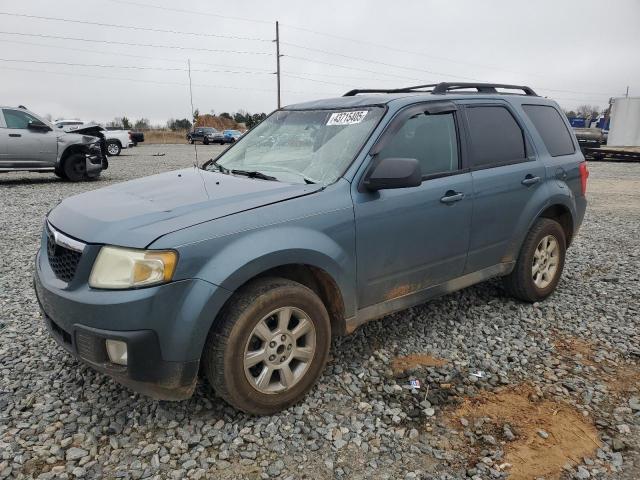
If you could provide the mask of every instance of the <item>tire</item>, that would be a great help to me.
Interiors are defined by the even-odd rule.
[[[539,218],[534,224],[525,239],[513,271],[502,279],[506,292],[514,297],[527,302],[536,302],[544,299],[554,292],[560,280],[564,265],[566,252],[566,240],[564,230],[558,222],[547,218]],[[546,275],[540,272],[545,269]]]
[[[216,393],[232,406],[247,413],[258,415],[268,415],[284,409],[300,401],[315,383],[325,366],[330,348],[331,332],[329,316],[323,303],[313,291],[301,284],[285,279],[269,277],[255,280],[239,290],[225,307],[208,335],[203,355],[203,366],[205,374]],[[248,351],[267,351],[252,367],[245,366],[245,357]],[[286,335],[281,335],[282,325],[278,325],[278,318],[287,319],[287,313],[291,313],[285,331]],[[296,327],[302,326],[307,332],[296,339],[290,332],[296,333]],[[289,372],[290,387],[286,385],[285,371]],[[262,336],[270,338],[261,340],[256,331]],[[263,377],[267,382],[258,382]]]
[[[107,141],[107,154],[110,156],[116,156],[120,155],[122,149],[120,144],[118,141],[112,140],[111,141]]]
[[[207,137],[204,137],[203,142],[204,145],[209,145],[209,141]]]
[[[86,176],[86,159],[84,154],[78,153],[69,155],[64,161],[63,164],[63,170],[64,178],[71,182],[78,182],[83,180]]]
[[[54,171],[55,175],[60,178],[64,180],[66,180],[67,179],[62,168],[56,167]]]
[[[194,144],[194,140],[193,139],[189,139],[189,143],[192,144]]]

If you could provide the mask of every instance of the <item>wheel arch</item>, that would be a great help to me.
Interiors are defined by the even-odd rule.
[[[83,144],[71,144],[64,149],[59,159],[56,167],[60,169],[64,168],[64,163],[68,157],[74,154],[87,154],[87,146]]]

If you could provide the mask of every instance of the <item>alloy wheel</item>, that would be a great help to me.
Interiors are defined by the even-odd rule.
[[[296,307],[282,307],[273,311],[260,320],[253,329],[246,344],[244,354],[244,369],[246,377],[253,388],[262,393],[271,394],[281,393],[288,390],[299,382],[304,376],[310,366],[316,351],[316,331],[313,323],[306,313]]]
[[[559,263],[560,249],[557,239],[552,235],[547,235],[540,240],[534,252],[532,267],[532,276],[534,283],[538,288],[543,289],[547,287],[554,279],[558,269]]]

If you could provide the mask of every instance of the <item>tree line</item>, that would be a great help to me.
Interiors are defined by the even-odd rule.
[[[140,130],[161,129],[165,128],[174,131],[180,131],[189,130],[194,127],[199,126],[212,126],[217,128],[234,129],[251,129],[262,121],[267,117],[267,113],[251,113],[244,110],[240,110],[234,113],[224,112],[217,114],[213,111],[202,115],[197,108],[191,119],[187,118],[176,119],[171,117],[163,126],[152,126],[149,120],[143,117],[134,121],[125,116],[115,118],[111,121],[106,123],[106,127],[121,128],[127,130]]]

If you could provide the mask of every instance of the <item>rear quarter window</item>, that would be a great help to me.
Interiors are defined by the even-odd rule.
[[[469,126],[469,133],[472,149],[471,159],[474,167],[487,167],[523,161],[526,159],[526,152],[523,132],[511,113],[505,107],[497,106],[475,106],[466,108],[466,113]]]
[[[569,155],[575,153],[575,147],[565,123],[557,110],[553,106],[537,105],[522,105],[523,109],[540,135],[550,155],[554,157],[558,156]]]

